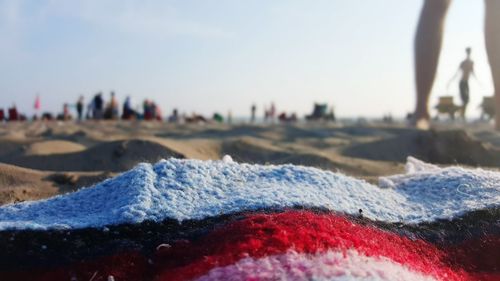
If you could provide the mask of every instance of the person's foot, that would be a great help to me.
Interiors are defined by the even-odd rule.
[[[418,119],[417,121],[416,119],[414,126],[416,129],[423,130],[429,130],[430,128],[430,121],[427,119]]]
[[[417,111],[414,115],[410,125],[420,130],[429,130],[430,128],[430,116],[428,112],[419,112]]]

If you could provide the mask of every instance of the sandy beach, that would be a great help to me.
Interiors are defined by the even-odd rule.
[[[172,157],[184,159],[217,160],[229,154],[235,162],[262,164],[290,164],[310,166],[342,173],[376,183],[380,176],[402,173],[408,155],[427,162],[444,165],[457,164],[471,167],[500,168],[500,134],[485,124],[470,125],[463,129],[444,127],[429,131],[420,131],[396,125],[356,125],[344,126],[328,124],[260,125],[193,124],[179,125],[151,122],[125,122],[103,121],[82,123],[70,122],[8,123],[0,125],[0,204],[30,200],[35,200],[73,191],[96,183],[130,169],[140,162],[154,162]]]

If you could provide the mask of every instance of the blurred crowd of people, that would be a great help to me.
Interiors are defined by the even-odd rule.
[[[22,114],[19,113],[17,109],[17,106],[14,103],[14,105],[6,110],[5,112],[3,108],[0,108],[0,121],[23,121],[27,120],[26,116]]]
[[[133,104],[130,96],[126,96],[120,109],[120,104],[114,91],[110,91],[108,100],[105,99],[105,95],[101,92],[96,93],[87,103],[83,95],[79,96],[76,103],[63,103],[62,112],[55,115],[50,112],[44,112],[40,113],[41,105],[39,96],[36,97],[34,109],[37,113],[32,116],[31,120],[58,120],[62,121],[75,120],[79,121],[90,120],[126,120],[165,121],[173,123],[204,123],[208,122],[225,123],[233,123],[233,117],[232,112],[228,111],[226,115],[216,111],[211,117],[206,117],[200,114],[194,112],[190,114],[183,113],[181,114],[177,108],[173,108],[170,115],[164,118],[160,106],[154,100],[146,99],[141,103],[143,105]],[[257,113],[258,109],[255,103],[251,105],[250,112],[250,123],[260,122],[269,123],[290,123],[297,122],[299,118],[296,113],[283,111],[279,113],[274,102],[262,107],[263,119],[257,118]],[[14,105],[5,112],[0,107],[0,121],[24,121],[29,119],[24,115],[19,113],[16,106]],[[324,117],[324,111],[318,112],[306,116],[306,120],[332,120]],[[326,110],[326,104],[321,107]]]
[[[162,120],[161,111],[159,107],[154,101],[147,99],[143,100],[142,112],[132,106],[130,95],[126,97],[122,106],[121,115],[120,117],[119,103],[114,92],[110,91],[110,100],[106,103],[101,92],[97,93],[90,101],[87,105],[87,109],[85,119],[92,120],[116,120],[120,119],[127,120],[133,120],[137,119],[142,120]],[[80,96],[76,105],[77,117],[80,121],[84,119],[84,97]],[[70,120],[72,116],[68,116]]]
[[[127,120],[162,120],[162,113],[160,108],[154,100],[145,99],[142,104],[142,110],[139,110],[139,107],[133,107],[130,96],[126,96],[122,106],[121,115],[120,114],[119,104],[115,92],[111,91],[109,95],[109,100],[106,101],[102,92],[96,93],[86,105],[84,95],[79,97],[76,103],[63,103],[62,112],[55,115],[50,112],[44,112],[39,115],[40,107],[40,100],[38,95],[35,102],[35,109],[37,113],[32,117],[32,120],[61,120],[63,121],[75,119],[72,113],[76,113],[76,120],[80,121],[87,120],[116,120],[120,119]],[[13,107],[7,109],[7,113],[0,107],[0,121],[20,121],[29,120],[26,116],[18,112],[16,105],[11,106]],[[168,120],[177,120],[175,117]]]

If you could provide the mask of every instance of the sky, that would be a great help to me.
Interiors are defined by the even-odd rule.
[[[174,0],[73,0],[0,0],[0,108],[16,104],[21,111],[32,114],[35,97],[39,94],[43,111],[62,111],[63,102],[73,103],[83,94],[88,102],[95,92],[103,91],[107,100],[112,89],[122,101],[128,94],[137,105],[145,98],[154,99],[166,113],[177,107],[181,112],[211,114],[216,111],[226,114],[231,109],[233,116],[249,116],[251,103],[256,103],[260,115],[264,107],[275,101],[278,111],[296,112],[301,116],[312,111],[313,102],[323,102],[334,106],[337,115],[343,117],[379,117],[389,113],[397,117],[412,111],[415,98],[413,64],[413,37],[423,0],[380,0],[374,1],[352,0]],[[430,103],[435,104],[438,96],[452,94],[459,103],[458,81],[446,87],[465,55],[464,48],[471,45],[479,83],[471,82],[471,115],[479,115],[477,107],[485,95],[492,95],[493,88],[484,47],[483,28],[484,1],[470,0],[454,0],[448,15],[441,59]]]

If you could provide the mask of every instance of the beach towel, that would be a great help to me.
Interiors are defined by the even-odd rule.
[[[208,161],[171,159],[152,164],[143,163],[129,171],[91,187],[45,200],[12,204],[0,207],[0,279],[61,280],[106,280],[111,276],[116,280],[493,280],[500,277],[500,172],[458,167],[438,167],[409,157],[405,174],[383,177],[377,185],[341,174],[309,167],[290,165],[256,165],[233,162],[229,156],[220,161]]]

